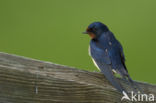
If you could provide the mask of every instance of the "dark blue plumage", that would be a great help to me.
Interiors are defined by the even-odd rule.
[[[129,75],[125,65],[125,59],[122,47],[118,40],[117,40],[113,34],[108,28],[107,26],[99,22],[95,22],[91,24],[90,24],[87,29],[85,33],[90,35],[91,39],[92,38],[90,42],[90,54],[95,64],[101,71],[110,82],[116,89],[122,93],[128,92],[120,85],[120,84],[114,75],[113,72],[120,74],[123,79],[126,80],[132,84],[133,84],[133,82]]]

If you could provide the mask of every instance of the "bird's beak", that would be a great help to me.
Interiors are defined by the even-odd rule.
[[[81,32],[84,34],[88,34],[88,32],[86,30],[85,32]]]

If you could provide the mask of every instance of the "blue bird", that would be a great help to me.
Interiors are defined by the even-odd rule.
[[[123,49],[120,43],[115,37],[111,31],[110,31],[106,25],[100,22],[95,22],[91,24],[90,24],[84,33],[84,34],[88,34],[91,38],[89,50],[90,53],[89,53],[92,58],[93,61],[95,65],[105,76],[109,81],[117,90],[125,95],[127,92],[122,86],[115,76],[114,77],[114,73],[118,73],[121,77],[132,85],[134,86],[134,82],[133,81],[130,77],[128,73],[128,71],[125,64],[125,58],[124,54]]]

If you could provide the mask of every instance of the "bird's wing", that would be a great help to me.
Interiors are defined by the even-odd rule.
[[[118,46],[120,50],[118,51],[120,51],[119,54],[121,58],[121,61],[124,67],[124,68],[127,72],[128,74],[128,71],[125,64],[125,58],[122,46],[121,46],[120,42],[118,42]]]
[[[97,47],[96,50],[93,46],[95,45],[93,43],[90,48],[91,48],[91,55],[93,58],[95,64],[96,62],[96,65],[101,71],[112,85],[119,91],[122,93],[125,91],[127,93],[124,89],[120,84],[116,78],[113,74],[112,70],[111,61],[109,57],[107,52],[109,51],[102,49],[97,50],[99,49]]]
[[[99,60],[104,63],[109,64],[111,64],[111,60],[108,55],[108,49],[107,49],[102,48],[101,50],[100,46],[102,45],[96,44],[93,42],[91,42],[90,45],[90,55],[95,59]]]
[[[130,84],[134,90],[134,91],[138,91],[137,90],[143,93],[141,89],[131,78],[128,73],[128,71],[125,64],[125,58],[124,54],[123,49],[120,43],[118,41],[118,46],[120,49],[120,54],[121,60],[123,67],[124,68],[121,68],[118,70],[122,76],[122,78]]]
[[[123,49],[119,41],[117,41],[116,44],[117,44],[116,47],[113,48],[117,50],[112,50],[116,52],[114,53],[112,53],[112,60],[113,58],[112,62],[116,62],[117,64],[115,65],[118,65],[116,69],[118,70],[119,73],[120,71],[121,76],[127,76],[128,75],[128,71],[125,64],[125,58],[124,54]],[[115,56],[116,55],[118,56]]]
[[[110,83],[119,91],[122,93],[124,92],[128,93],[127,92],[121,85],[114,75],[112,71],[112,69],[111,64],[106,64],[103,60],[99,60],[98,58],[98,60],[94,59],[96,64],[97,64],[98,67],[105,76]]]

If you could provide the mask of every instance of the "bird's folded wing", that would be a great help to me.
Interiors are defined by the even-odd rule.
[[[96,44],[91,42],[90,51],[92,58],[94,58],[94,60],[101,60],[99,61],[103,62],[107,64],[111,64],[111,61],[109,56],[108,55],[108,50],[107,49],[103,49],[102,47],[102,49],[98,48],[98,44],[97,46]]]
[[[112,85],[122,93],[123,93],[123,91],[127,92],[120,84],[119,82],[113,74],[112,69],[110,64],[106,64],[102,61],[96,60],[95,61],[97,65],[101,71]]]

